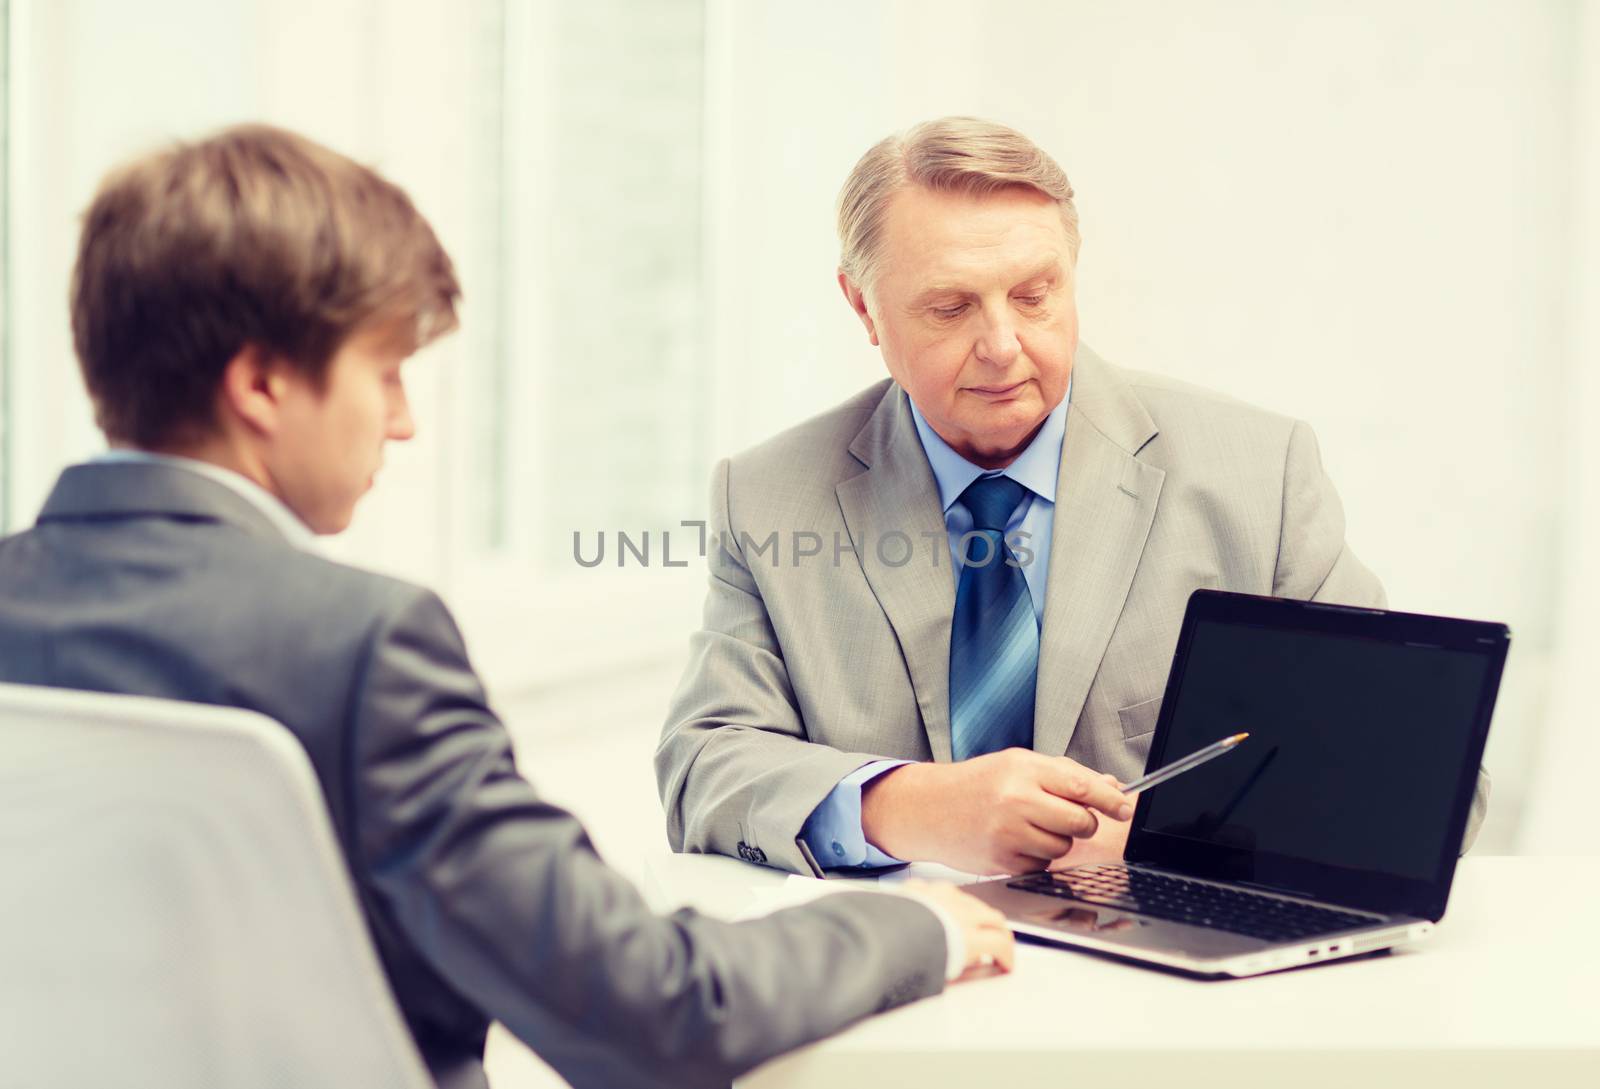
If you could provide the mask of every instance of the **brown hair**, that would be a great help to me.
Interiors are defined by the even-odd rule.
[[[357,330],[393,326],[411,351],[456,328],[460,291],[450,258],[404,192],[373,171],[294,133],[263,125],[244,125],[139,158],[108,175],[86,213],[71,285],[71,316],[76,352],[100,428],[110,439],[149,449],[202,436],[215,424],[215,398],[226,364],[251,344],[321,383],[334,353]]]
[[[837,226],[841,244],[840,269],[861,288],[869,288],[877,276],[884,220],[889,202],[897,191],[911,184],[929,189],[983,195],[1017,185],[1034,190],[1057,201],[1075,260],[1079,244],[1078,220],[1068,176],[1048,154],[1020,132],[999,123],[968,117],[952,116],[924,122],[882,140],[864,154],[848,176],[837,202]]]

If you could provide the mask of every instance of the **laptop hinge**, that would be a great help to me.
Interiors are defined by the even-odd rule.
[[[1245,886],[1283,895],[1292,896],[1310,900],[1322,900],[1323,898],[1313,892],[1265,883],[1232,878],[1229,883]]]

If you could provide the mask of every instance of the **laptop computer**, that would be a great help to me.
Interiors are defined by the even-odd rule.
[[[1004,912],[1018,934],[1212,978],[1246,976],[1381,950],[1425,937],[1444,914],[1508,647],[1509,628],[1497,624],[1200,590],[1189,600],[1146,765],[1150,771],[1239,731],[1250,737],[1230,752],[1139,795],[1123,862],[989,880],[965,888]]]

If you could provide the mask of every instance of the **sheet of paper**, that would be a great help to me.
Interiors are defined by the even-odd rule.
[[[885,874],[878,879],[880,884],[892,886],[910,880],[921,880],[960,885],[969,884],[989,879],[982,875],[976,875],[935,863],[914,863],[905,868]]]
[[[750,889],[746,905],[737,915],[737,919],[748,919],[811,901],[824,896],[844,891],[861,891],[864,886],[871,890],[872,886],[865,882],[821,880],[811,877],[790,874],[784,882],[777,884],[761,884]]]

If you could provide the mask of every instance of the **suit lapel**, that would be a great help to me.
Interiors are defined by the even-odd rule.
[[[836,491],[843,518],[868,583],[893,628],[906,663],[932,752],[941,762],[951,760],[948,696],[949,641],[955,594],[946,529],[935,480],[916,433],[906,397],[900,387],[891,383],[870,418],[849,448],[867,470],[838,484]]]
[[[1131,390],[1109,366],[1081,345],[1077,356],[1054,514],[1048,588],[1042,628],[1034,730],[1034,749],[1056,756],[1066,751],[1130,589],[1155,513],[1165,473],[1134,456],[1157,432],[1153,421]]]

